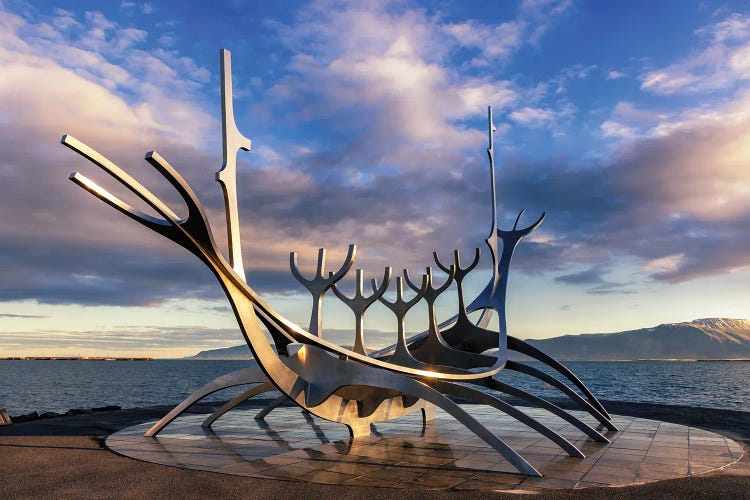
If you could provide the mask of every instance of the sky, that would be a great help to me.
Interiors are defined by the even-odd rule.
[[[466,294],[473,297],[491,276],[484,240],[491,223],[486,106],[493,107],[499,226],[509,228],[522,208],[526,225],[546,211],[544,224],[518,247],[511,269],[507,312],[509,333],[521,338],[618,331],[706,317],[750,318],[750,33],[750,5],[740,1],[606,2],[579,0],[531,0],[492,2],[405,1],[215,2],[0,2],[0,355],[90,355],[176,357],[243,343],[235,320],[211,273],[183,249],[125,218],[66,179],[76,170],[132,201],[111,179],[58,142],[68,132],[108,157],[180,211],[174,192],[143,162],[144,153],[155,149],[184,175],[206,207],[218,240],[226,247],[222,194],[213,177],[222,164],[219,49],[231,50],[235,116],[240,131],[252,140],[252,151],[239,153],[237,176],[244,261],[249,283],[290,320],[308,325],[311,298],[289,273],[289,251],[297,251],[302,273],[312,273],[319,247],[327,248],[329,270],[338,268],[350,243],[358,244],[357,263],[369,278],[382,275],[384,265],[417,273],[432,264],[432,251],[448,257],[455,248],[467,256],[478,246],[484,251],[480,267],[470,275]],[[353,343],[351,312],[329,296],[324,305],[324,336],[345,345]],[[385,307],[376,304],[366,315],[367,346],[384,346],[394,341],[395,319]],[[422,331],[427,310],[421,304],[408,314],[407,329]],[[455,296],[449,290],[441,300],[440,318],[455,313]]]

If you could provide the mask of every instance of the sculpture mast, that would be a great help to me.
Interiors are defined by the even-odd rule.
[[[497,221],[497,211],[494,158],[494,133],[496,129],[493,122],[491,106],[488,106],[488,147],[487,151],[489,160],[490,172],[491,206],[492,211],[491,214],[492,221],[490,231],[485,241],[489,248],[492,264],[493,280],[487,285],[487,289],[479,296],[483,296],[487,293],[487,298],[492,297],[499,282],[497,232],[498,228]],[[492,309],[487,308],[483,310],[478,322],[479,326],[486,328],[492,317]]]
[[[241,134],[237,127],[234,117],[232,95],[231,62],[231,52],[225,49],[220,49],[222,127],[223,161],[221,169],[217,172],[216,177],[222,188],[224,198],[228,237],[229,261],[233,269],[242,279],[246,280],[242,256],[237,197],[236,174],[236,158],[239,150],[251,151],[251,140]]]

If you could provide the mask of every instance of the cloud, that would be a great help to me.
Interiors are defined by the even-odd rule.
[[[175,327],[168,327],[157,325],[118,325],[107,329],[87,330],[69,330],[59,329],[30,332],[9,331],[3,332],[3,340],[2,351],[4,356],[25,355],[31,352],[39,356],[49,355],[62,356],[109,355],[138,356],[161,357],[192,356],[201,351],[244,345],[241,333],[237,328],[212,328],[202,325],[191,325]],[[395,334],[374,329],[366,328],[364,332],[366,345],[371,349],[378,349],[391,344]],[[327,328],[323,331],[326,340],[342,345],[352,346],[354,340],[352,330]],[[248,347],[247,354],[252,356]]]
[[[211,328],[201,325],[174,327],[139,325],[125,325],[112,328],[92,330],[44,330],[32,332],[3,332],[3,352],[8,353],[27,353],[32,351],[37,355],[101,355],[105,353],[112,355],[131,355],[134,351],[146,356],[174,356],[175,352],[192,355],[199,350],[214,349],[237,345],[242,337],[236,328]]]
[[[647,110],[636,107],[633,103],[625,101],[620,101],[615,106],[610,118],[601,124],[600,128],[604,137],[633,138],[656,134],[658,130],[662,130],[665,125],[674,119],[675,113],[655,112],[657,111]]]
[[[0,318],[4,318],[27,319],[35,319],[48,318],[48,316],[40,315],[15,314],[9,313],[0,313]]]
[[[585,284],[602,283],[602,272],[600,269],[592,268],[590,269],[570,274],[556,276],[555,281],[566,284],[578,285]]]
[[[380,274],[384,266],[420,268],[431,262],[431,251],[470,250],[484,238],[490,220],[485,131],[476,128],[488,102],[512,122],[527,127],[550,128],[571,118],[574,108],[538,102],[519,107],[520,98],[535,92],[544,97],[552,85],[523,89],[511,80],[493,81],[449,63],[458,42],[446,36],[439,19],[409,8],[389,10],[374,5],[344,4],[322,23],[315,3],[299,11],[288,26],[273,26],[293,55],[278,79],[263,76],[272,117],[322,129],[327,140],[303,144],[254,141],[255,152],[240,157],[238,180],[244,252],[250,280],[260,291],[288,294],[302,291],[288,273],[288,251],[298,251],[303,272],[311,272],[318,247],[328,247],[330,269],[341,262],[351,241],[360,244],[361,264],[369,275]],[[210,274],[190,255],[118,215],[65,180],[69,170],[79,170],[132,200],[92,166],[58,144],[60,134],[69,131],[117,162],[179,210],[176,194],[142,162],[142,153],[155,147],[184,174],[206,206],[220,241],[224,241],[220,193],[211,176],[221,163],[217,147],[202,147],[200,137],[219,127],[214,114],[205,110],[199,93],[212,81],[210,72],[178,52],[142,47],[154,35],[138,29],[126,31],[100,14],[78,18],[60,11],[48,26],[6,13],[0,33],[0,181],[3,185],[0,263],[0,300],[32,299],[50,303],[144,305],[179,297],[218,299],[221,293]],[[563,280],[582,279],[580,269],[592,269],[589,293],[623,293],[629,286],[602,278],[619,261],[631,262],[638,279],[674,283],[750,267],[747,255],[749,216],[746,167],[750,162],[750,97],[740,94],[720,107],[665,112],[645,109],[630,102],[617,103],[603,132],[619,138],[609,157],[584,166],[558,157],[532,163],[498,153],[498,193],[501,227],[509,226],[521,206],[534,215],[546,209],[549,215],[539,232],[520,246],[513,268],[528,273],[554,273]]]
[[[725,19],[715,24],[700,28],[695,33],[712,38],[714,42],[722,43],[727,41],[744,40],[750,38],[750,17],[739,13],[732,13]]]
[[[556,118],[556,114],[553,110],[528,107],[524,107],[509,114],[509,118],[519,123],[532,127],[540,127],[552,121]]]
[[[370,165],[382,165],[388,168],[422,168],[430,164],[462,163],[461,150],[478,146],[484,135],[466,127],[463,121],[483,115],[486,105],[491,104],[499,110],[516,101],[516,92],[510,81],[494,81],[465,74],[450,67],[448,58],[456,43],[441,35],[440,25],[422,11],[408,9],[397,14],[377,4],[337,3],[338,9],[325,11],[328,23],[314,22],[331,4],[313,3],[300,12],[292,25],[276,27],[287,47],[296,52],[287,67],[289,73],[271,87],[270,94],[278,107],[296,106],[291,119],[299,120],[336,118],[339,123],[358,122],[357,136],[347,146],[352,154],[374,155],[366,158]],[[449,152],[446,143],[453,146]]]
[[[526,0],[521,3],[515,19],[492,25],[485,24],[475,20],[469,20],[462,22],[441,25],[442,31],[457,41],[462,48],[472,48],[478,50],[479,55],[471,60],[471,66],[487,66],[494,63],[505,63],[525,44],[537,45],[544,34],[559,17],[572,3],[568,0]]]
[[[572,4],[572,0],[523,0],[519,10],[521,14],[522,18],[526,18],[533,27],[529,37],[530,43],[534,45],[538,44],[543,35],[548,31],[557,18],[567,11]]]
[[[638,131],[635,127],[628,126],[614,120],[607,120],[601,124],[600,128],[604,137],[632,138],[638,136]]]
[[[678,62],[646,73],[641,79],[641,89],[663,95],[708,93],[731,88],[750,78],[750,31],[744,28],[750,25],[750,16],[734,14],[723,21],[700,29],[696,33],[710,37],[710,43],[702,49]]]
[[[708,112],[701,108],[687,109],[670,118],[669,125],[661,124],[652,127],[647,133],[622,140],[607,159],[586,168],[578,168],[563,162],[544,168],[535,165],[513,164],[504,169],[499,196],[511,204],[524,202],[516,193],[523,193],[523,199],[544,200],[538,204],[551,212],[543,228],[548,236],[540,245],[555,245],[558,264],[565,261],[570,266],[604,266],[616,254],[621,259],[636,259],[644,276],[661,282],[676,283],[750,267],[750,255],[744,250],[750,239],[747,229],[750,219],[750,188],[746,171],[750,162],[750,94],[741,94],[724,106]],[[620,113],[645,122],[652,121],[653,116],[630,106],[620,106]],[[595,269],[586,274],[566,273],[567,280],[597,277]],[[545,257],[539,264],[553,270],[549,258]]]
[[[443,26],[444,32],[455,38],[462,47],[472,47],[480,50],[481,57],[473,59],[472,64],[482,66],[487,65],[494,61],[506,61],[523,45],[526,28],[525,23],[518,21],[509,21],[493,26],[486,25],[474,20],[464,22],[448,24]]]
[[[611,70],[607,72],[606,78],[609,80],[615,80],[623,78],[627,76],[626,74],[620,71],[616,70]]]
[[[141,30],[123,29],[97,12],[71,23],[71,13],[57,10],[52,25],[29,21],[5,11],[0,18],[0,65],[0,183],[3,187],[0,233],[3,243],[0,255],[0,299],[5,300],[29,299],[52,303],[111,304],[147,304],[173,296],[217,297],[217,291],[208,274],[203,274],[206,284],[200,285],[202,270],[188,260],[175,262],[170,256],[180,253],[110,213],[65,179],[70,170],[94,167],[59,144],[60,135],[69,131],[148,182],[159,180],[144,166],[132,169],[132,163],[144,165],[140,156],[157,144],[168,153],[175,149],[182,153],[167,156],[188,167],[181,171],[189,178],[191,169],[202,170],[207,157],[193,147],[216,120],[193,103],[199,100],[195,92],[206,79],[197,65],[175,53],[157,53],[137,62],[128,55],[146,36]],[[165,75],[139,72],[143,60],[159,61]],[[157,276],[165,271],[174,284],[162,283]],[[175,79],[162,89],[162,76]],[[143,280],[143,288],[128,280]],[[123,196],[122,189],[114,187],[114,192]]]
[[[210,78],[205,70],[177,53],[155,49],[134,60],[128,56],[148,35],[139,30],[124,31],[100,14],[91,14],[68,26],[79,35],[39,29],[40,25],[7,12],[0,42],[0,57],[4,70],[0,76],[0,175],[4,186],[0,230],[4,242],[0,256],[0,299],[62,304],[148,305],[175,297],[217,299],[221,291],[200,264],[170,243],[128,221],[66,180],[69,171],[78,169],[129,201],[134,198],[86,161],[59,145],[59,136],[68,131],[113,160],[171,204],[178,200],[174,192],[142,160],[143,153],[155,146],[195,187],[217,229],[217,240],[224,241],[220,195],[211,174],[221,162],[216,150],[212,155],[195,148],[209,124],[216,130],[216,120],[199,106],[195,94]],[[400,148],[368,135],[343,148],[352,148],[351,156],[337,157],[341,151],[289,147],[284,158],[263,147],[253,170],[241,159],[239,178],[243,214],[251,211],[254,217],[243,217],[244,245],[251,275],[261,290],[283,293],[302,290],[288,275],[288,251],[297,250],[303,263],[315,256],[318,246],[328,246],[331,266],[343,259],[348,242],[359,241],[364,257],[374,247],[363,266],[378,272],[385,264],[422,266],[430,256],[437,233],[448,252],[467,237],[459,226],[443,232],[442,210],[454,210],[451,222],[471,219],[460,193],[485,193],[485,186],[465,186],[449,174],[426,176],[424,171],[406,175],[392,169],[372,172],[364,183],[352,178],[361,163],[347,164],[373,140],[379,148],[359,162],[378,157],[400,167],[415,159],[423,164],[465,164],[463,154],[454,152],[455,163],[447,160],[454,136],[475,144],[484,135],[456,124],[448,133],[432,127],[422,132],[416,122],[394,131],[387,129],[388,119],[380,118],[378,133]],[[440,120],[461,117],[491,94],[505,100],[512,90],[468,79],[466,86],[457,90],[439,85],[436,92],[454,106]],[[446,140],[441,147],[407,147],[401,131],[426,141]],[[409,47],[399,42],[385,57],[397,64],[403,58],[416,57]],[[426,62],[416,79],[439,81],[445,70]],[[372,89],[372,108],[387,98],[384,90]],[[409,257],[402,244],[411,241],[420,253]],[[417,88],[404,83],[404,99],[417,95]],[[437,193],[428,199],[413,196],[423,188]],[[370,77],[364,69],[354,75],[367,85]],[[386,112],[405,117],[394,101]],[[375,75],[390,85],[396,74]]]
[[[632,294],[637,292],[624,288],[630,284],[626,283],[619,283],[608,280],[603,277],[604,271],[599,268],[591,268],[589,269],[568,274],[556,276],[554,280],[560,283],[577,286],[591,285],[586,292],[594,295],[619,294]]]
[[[563,68],[557,76],[550,81],[555,87],[555,94],[562,94],[566,92],[568,86],[571,81],[588,79],[589,75],[599,66],[593,64],[589,65],[577,64]]]
[[[526,107],[521,108],[509,113],[508,118],[517,123],[526,127],[535,129],[540,128],[550,128],[557,127],[574,114],[574,108],[570,105],[564,105],[561,109]]]
[[[44,116],[40,111],[48,106],[63,107],[43,100],[63,97],[54,95],[53,87],[57,86],[57,92],[68,92],[69,105],[92,109],[102,104],[103,95],[109,90],[111,101],[120,101],[116,105],[127,110],[129,121],[136,120],[143,126],[183,142],[201,142],[208,128],[216,122],[194,105],[200,100],[197,93],[208,80],[210,73],[175,51],[156,50],[149,52],[138,47],[148,36],[145,31],[133,28],[122,28],[98,12],[87,12],[81,22],[71,22],[71,13],[58,10],[53,21],[63,19],[64,29],[52,29],[49,24],[29,22],[7,11],[0,23],[3,27],[0,37],[0,59],[5,69],[0,84],[6,88],[26,82],[34,82],[41,88],[25,88],[19,97],[34,100],[34,92],[37,96],[26,113],[18,103],[5,113],[15,113],[20,118]],[[85,92],[95,92],[95,98],[85,99],[78,92],[85,88]],[[100,115],[108,115],[106,107]],[[53,83],[53,78],[61,81]]]

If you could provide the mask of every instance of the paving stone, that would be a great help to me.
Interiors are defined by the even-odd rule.
[[[166,465],[254,477],[333,484],[424,489],[536,491],[540,488],[576,488],[622,485],[705,473],[735,462],[744,453],[741,445],[722,436],[700,429],[638,418],[613,416],[621,431],[606,433],[612,444],[595,442],[570,425],[539,409],[523,409],[528,414],[562,435],[587,455],[582,459],[570,457],[555,444],[508,417],[481,406],[461,405],[477,419],[484,418],[492,432],[521,454],[543,474],[543,478],[530,478],[519,474],[511,464],[460,424],[442,412],[423,430],[421,419],[409,416],[397,421],[378,424],[371,437],[350,441],[345,426],[304,415],[293,407],[278,408],[261,424],[252,418],[256,410],[234,410],[216,423],[211,434],[199,426],[205,416],[193,414],[181,416],[155,439],[142,437],[152,423],[146,423],[128,428],[112,435],[106,441],[108,447],[125,456]],[[572,412],[576,416],[588,421],[588,414]]]

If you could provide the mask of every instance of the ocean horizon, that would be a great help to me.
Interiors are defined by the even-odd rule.
[[[35,412],[63,412],[75,408],[88,408],[116,405],[126,408],[177,404],[199,387],[219,376],[246,366],[246,361],[220,360],[156,359],[151,361],[0,360],[0,403],[13,417]],[[589,388],[599,399],[750,411],[750,362],[734,361],[695,362],[691,361],[573,361],[565,363]],[[561,392],[532,377],[506,370],[499,375],[500,380],[539,396],[552,399],[564,397]],[[241,387],[218,392],[206,401],[224,401],[242,392]],[[542,363],[529,362],[533,366],[550,372]]]

